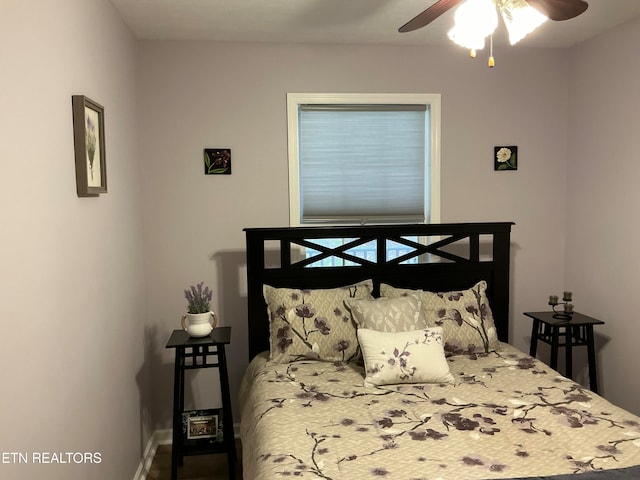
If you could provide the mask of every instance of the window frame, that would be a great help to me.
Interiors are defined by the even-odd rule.
[[[440,155],[441,147],[440,143],[441,127],[441,101],[440,94],[367,94],[287,93],[288,160],[289,174],[289,222],[291,227],[317,225],[337,225],[332,223],[301,223],[300,206],[299,147],[299,118],[298,114],[300,105],[310,104],[424,104],[429,108],[430,122],[430,146],[428,160],[426,167],[429,179],[428,212],[425,204],[425,213],[429,214],[425,223],[440,223]]]

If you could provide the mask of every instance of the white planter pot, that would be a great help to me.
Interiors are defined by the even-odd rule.
[[[191,337],[203,337],[209,335],[217,323],[217,318],[214,312],[209,312],[194,314],[188,313],[182,317],[182,327]]]

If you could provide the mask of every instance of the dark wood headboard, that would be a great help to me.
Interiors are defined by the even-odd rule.
[[[484,279],[488,285],[487,293],[493,313],[499,339],[507,343],[509,334],[510,240],[511,222],[494,223],[423,224],[380,226],[246,228],[249,358],[269,349],[269,324],[266,306],[263,296],[263,285],[306,289],[339,287],[370,278],[374,283],[374,296],[378,295],[380,282],[398,287],[427,290],[437,292],[465,289]],[[387,260],[387,245],[399,245],[407,247],[412,252]],[[374,250],[374,258],[365,259],[354,256],[352,249],[360,244]],[[347,266],[314,266],[316,262],[330,257],[343,259],[351,264]],[[340,247],[330,248],[317,245],[319,239],[348,239]],[[304,249],[312,249],[320,253],[312,258],[305,258]],[[417,263],[402,263],[412,259],[418,259]]]

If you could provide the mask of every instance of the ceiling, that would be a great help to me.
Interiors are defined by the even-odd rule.
[[[446,34],[453,24],[453,9],[426,27],[411,33],[398,33],[398,28],[432,4],[436,0],[110,0],[138,39],[163,40],[201,40],[242,42],[385,44],[390,45],[435,45],[449,42]],[[585,13],[571,20],[562,22],[547,22],[517,45],[531,47],[568,47],[599,34],[621,23],[640,16],[640,0],[588,0],[589,7]],[[507,44],[504,24],[494,38],[496,45]]]

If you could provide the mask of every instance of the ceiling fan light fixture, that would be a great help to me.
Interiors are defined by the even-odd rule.
[[[479,50],[484,48],[485,42],[485,38],[493,33],[498,25],[498,17],[495,4],[493,0],[467,0],[457,8],[454,18],[454,26],[448,33],[449,38],[455,43],[470,50]]]
[[[467,49],[471,58],[476,58],[476,50],[483,49],[486,37],[491,36],[490,54],[488,63],[489,67],[494,67],[493,46],[492,35],[498,24],[498,12],[500,12],[508,32],[510,42],[513,46],[549,19],[556,21],[568,20],[576,17],[585,12],[589,4],[582,0],[437,0],[430,6],[398,29],[400,33],[410,32],[426,26],[451,9],[457,7],[454,18],[454,26],[448,33],[448,37],[455,43]]]
[[[512,0],[504,3],[501,8],[501,14],[508,32],[510,44],[514,45],[549,19],[546,16],[537,10],[528,5],[524,0]]]

